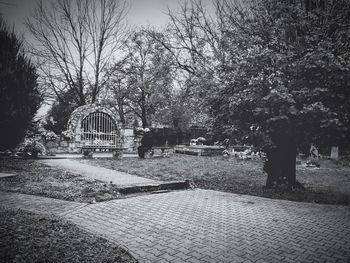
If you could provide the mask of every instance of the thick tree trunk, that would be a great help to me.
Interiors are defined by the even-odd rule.
[[[147,119],[145,115],[142,115],[142,119],[141,117],[142,121],[142,126],[143,128],[147,128],[148,124]]]
[[[266,185],[267,188],[281,188],[290,189],[293,187],[297,186],[296,175],[296,145],[292,142],[286,139],[274,147],[267,150],[267,160],[264,166],[264,170],[268,175]]]

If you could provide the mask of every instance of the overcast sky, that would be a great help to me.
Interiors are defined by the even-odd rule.
[[[131,4],[131,8],[128,17],[128,21],[130,25],[143,26],[147,26],[149,25],[159,27],[163,25],[167,22],[167,16],[165,13],[168,7],[173,10],[177,8],[181,2],[189,1],[187,0],[128,0]],[[24,20],[32,13],[36,5],[36,0],[0,0],[0,11],[4,16],[9,25],[15,25],[15,29],[20,34],[25,34]],[[202,2],[210,3],[215,0],[206,0]],[[45,0],[48,1],[53,1],[51,0]]]

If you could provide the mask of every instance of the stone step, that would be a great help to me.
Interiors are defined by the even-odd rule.
[[[154,192],[154,193],[162,191],[191,189],[193,184],[190,180],[187,180],[183,181],[175,181],[163,182],[152,184],[139,185],[124,187],[120,189],[119,190],[120,193],[125,195],[139,193],[150,192]]]

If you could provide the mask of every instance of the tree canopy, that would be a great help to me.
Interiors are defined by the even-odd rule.
[[[284,130],[287,135],[298,144],[305,140],[321,143],[336,143],[343,139],[349,126],[349,33],[347,20],[350,12],[349,4],[329,1],[325,8],[317,8],[308,11],[300,2],[283,3],[272,1],[255,1],[248,7],[244,9],[233,6],[226,13],[232,25],[237,25],[226,33],[232,35],[226,39],[230,47],[227,51],[230,61],[224,83],[212,101],[214,106],[213,111],[230,125],[235,126],[234,131],[238,129],[246,133],[261,131],[270,137]],[[227,115],[223,116],[219,105],[224,105],[228,107]]]
[[[349,21],[350,7],[348,1],[279,1],[275,0],[233,1],[217,1],[215,17],[207,14],[200,1],[193,1],[190,6],[184,5],[180,14],[170,13],[171,27],[177,34],[177,41],[172,42],[159,40],[177,55],[182,51],[186,60],[179,61],[180,66],[201,80],[197,83],[207,83],[206,87],[206,101],[213,119],[213,133],[218,137],[231,137],[240,141],[253,143],[259,146],[265,145],[268,159],[265,168],[269,175],[267,184],[269,187],[280,184],[290,187],[295,186],[295,159],[297,148],[306,143],[328,144],[346,142],[349,138],[350,90]]]
[[[131,33],[129,38],[125,43],[124,51],[126,55],[119,64],[115,64],[111,72],[110,82],[115,83],[110,85],[111,86],[117,100],[122,100],[117,103],[126,107],[141,119],[143,128],[150,125],[154,116],[158,110],[164,108],[166,102],[170,96],[173,79],[172,72],[172,59],[168,52],[165,48],[152,38],[147,30],[138,30]],[[119,106],[119,112],[121,109]]]

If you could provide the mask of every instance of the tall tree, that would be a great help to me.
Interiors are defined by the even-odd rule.
[[[212,89],[219,86],[222,80],[227,58],[226,50],[227,46],[224,40],[225,29],[223,20],[221,16],[222,10],[222,4],[216,3],[216,13],[210,13],[208,8],[199,0],[185,1],[176,13],[168,9],[169,23],[162,34],[153,32],[151,36],[167,50],[175,62],[177,77],[183,84],[181,87],[188,98],[186,102],[187,107],[191,108],[191,119],[190,123],[204,124],[208,127],[210,120],[208,113],[209,106],[206,102],[206,98],[212,93]],[[203,120],[198,123],[199,118]]]
[[[266,187],[284,186],[288,188],[297,186],[295,164],[297,148],[306,143],[315,142],[322,144],[344,141],[350,126],[349,118],[350,96],[349,22],[350,4],[346,1],[329,1],[324,5],[316,5],[306,9],[305,2],[297,1],[281,2],[276,0],[262,1],[256,0],[242,6],[225,2],[224,17],[230,27],[228,27],[230,49],[227,50],[230,57],[229,74],[225,75],[225,80],[212,98],[213,112],[219,125],[223,123],[230,126],[238,133],[263,139],[268,160],[265,164],[265,170],[268,174]]]
[[[35,41],[31,45],[31,50],[37,59],[44,88],[47,94],[55,97],[65,93],[68,89],[74,92],[77,104],[82,105],[95,102],[99,93],[104,86],[106,79],[103,75],[108,64],[119,49],[121,44],[124,39],[126,30],[125,17],[128,10],[127,2],[123,0],[100,0],[96,1],[88,0],[60,0],[47,3],[40,1],[33,15],[27,22],[27,26]]]
[[[112,66],[108,67],[107,72],[108,78],[108,82],[106,83],[107,87],[105,94],[105,96],[101,99],[111,107],[114,107],[120,118],[121,123],[124,125],[130,125],[127,122],[128,117],[132,111],[130,107],[128,106],[130,102],[129,98],[132,91],[132,89],[128,88],[128,78],[129,74],[127,72],[127,61],[128,55],[122,59],[115,62]]]
[[[137,31],[132,33],[125,45],[127,54],[124,60],[123,70],[117,74],[124,74],[125,81],[123,81],[127,89],[125,104],[141,119],[143,128],[151,125],[151,119],[159,108],[164,106],[167,96],[169,96],[169,91],[172,84],[172,59],[166,49],[149,36],[148,32],[144,31]]]
[[[349,138],[350,118],[350,91],[349,84],[350,72],[349,45],[350,29],[349,25],[350,5],[348,1],[280,1],[276,0],[230,1],[223,0],[217,2],[215,20],[204,12],[200,1],[192,1],[191,8],[183,8],[181,13],[176,15],[170,13],[170,18],[177,42],[159,40],[177,56],[181,50],[187,55],[181,57],[180,66],[206,83],[213,82],[208,87],[206,99],[214,119],[213,128],[218,137],[224,135],[247,140],[259,145],[264,144],[268,159],[265,165],[265,170],[268,174],[266,186],[271,187],[283,185],[289,188],[297,186],[295,167],[297,148],[308,142],[327,143],[345,142]],[[200,73],[202,68],[206,69],[207,74]]]
[[[12,149],[24,138],[26,130],[40,105],[41,99],[38,89],[37,76],[36,70],[32,63],[25,56],[22,49],[22,41],[18,39],[16,35],[10,31],[0,15],[0,150]]]

